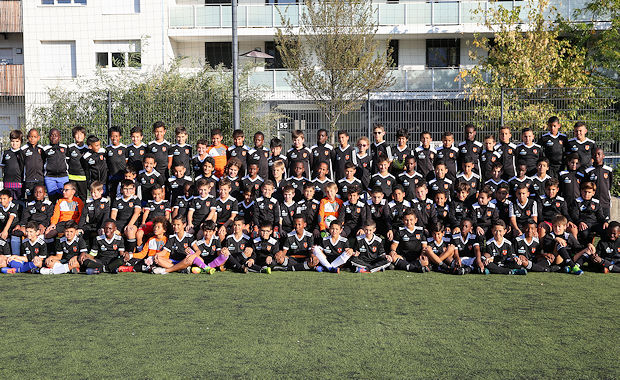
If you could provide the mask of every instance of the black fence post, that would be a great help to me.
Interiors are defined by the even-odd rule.
[[[112,126],[112,100],[111,93],[108,89],[107,94],[107,119],[108,137],[108,141],[109,139],[109,131]],[[110,143],[110,141],[107,142]]]

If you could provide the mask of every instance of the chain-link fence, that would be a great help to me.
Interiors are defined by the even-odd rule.
[[[439,141],[444,132],[451,131],[458,142],[464,138],[464,124],[471,123],[477,126],[479,140],[488,134],[495,134],[501,124],[512,127],[514,141],[520,140],[520,128],[532,126],[537,133],[542,133],[549,117],[553,115],[559,116],[565,132],[572,137],[572,125],[578,121],[586,122],[590,136],[610,154],[620,154],[620,116],[619,103],[613,89],[542,89],[534,91],[522,89],[505,89],[484,101],[471,100],[463,92],[393,92],[373,93],[360,103],[359,109],[341,117],[335,129],[347,129],[353,141],[362,136],[371,136],[372,125],[379,124],[385,125],[388,142],[395,143],[397,130],[403,128],[409,130],[411,147],[417,145],[420,131],[430,131],[434,141]],[[43,144],[47,142],[47,132],[52,128],[60,128],[64,142],[71,142],[71,128],[84,125],[88,132],[107,141],[107,130],[111,125],[122,128],[124,143],[130,143],[130,129],[136,126],[143,127],[146,141],[152,139],[151,124],[160,119],[170,126],[167,137],[168,141],[174,141],[174,126],[181,125],[188,129],[190,143],[194,144],[200,138],[209,138],[212,128],[222,128],[226,134],[225,143],[231,143],[232,105],[208,93],[159,94],[147,93],[118,96],[105,92],[83,93],[29,93],[19,97],[0,97],[0,134],[5,142],[11,128],[36,128],[42,132]],[[247,144],[251,145],[251,137],[257,131],[262,131],[267,139],[278,135],[289,147],[291,132],[296,129],[305,130],[308,146],[315,143],[318,129],[327,128],[328,123],[317,104],[311,101],[271,100],[256,105],[242,104],[242,122]]]

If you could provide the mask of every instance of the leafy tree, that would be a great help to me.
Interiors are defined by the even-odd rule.
[[[578,110],[593,105],[588,101],[594,93],[594,89],[588,89],[590,78],[586,65],[586,52],[584,48],[574,45],[567,39],[561,38],[559,24],[555,22],[557,14],[554,8],[549,7],[549,0],[528,0],[525,6],[508,9],[501,5],[489,6],[486,11],[480,9],[475,12],[483,16],[483,25],[493,33],[492,39],[483,34],[477,34],[473,42],[475,49],[469,55],[479,63],[472,70],[462,70],[459,80],[465,80],[465,87],[471,99],[483,102],[484,106],[479,110],[489,118],[499,120],[500,114],[504,116],[505,124],[517,126],[528,124],[533,120],[539,120],[538,126],[544,125],[544,119],[552,114],[557,114],[564,120],[579,120]],[[554,101],[540,102],[540,98],[551,98],[559,96],[558,88],[564,89],[563,104]],[[503,108],[500,107],[502,94],[507,95],[501,89],[511,89],[508,96],[504,96]],[[485,54],[475,54],[480,50]],[[581,90],[572,91],[573,87]]]
[[[298,27],[292,25],[289,19],[281,15],[283,27],[279,28],[276,33],[277,48],[285,67],[291,70],[289,83],[296,93],[309,98],[315,101],[328,121],[330,129],[333,133],[341,116],[359,108],[362,100],[369,92],[383,90],[391,85],[392,79],[389,73],[392,60],[390,56],[392,50],[387,48],[387,41],[376,39],[377,26],[376,15],[370,0],[348,0],[318,1],[305,0]]]

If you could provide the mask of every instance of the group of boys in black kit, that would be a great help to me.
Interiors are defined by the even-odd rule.
[[[434,146],[430,132],[420,132],[420,145],[410,148],[407,130],[399,130],[395,147],[387,144],[383,125],[373,127],[373,141],[364,136],[350,146],[348,131],[338,131],[336,148],[328,143],[328,131],[318,130],[316,146],[306,147],[303,131],[292,131],[292,146],[285,151],[281,140],[273,137],[267,149],[262,132],[253,135],[253,148],[246,145],[243,130],[233,131],[231,147],[222,144],[223,134],[218,128],[211,131],[211,144],[201,138],[193,147],[187,143],[188,133],[182,126],[175,129],[175,144],[167,143],[165,123],[153,123],[154,141],[144,145],[141,128],[130,130],[132,145],[124,146],[120,128],[109,129],[109,145],[102,149],[100,140],[80,127],[72,129],[74,143],[62,145],[58,129],[49,131],[49,145],[41,147],[37,130],[29,130],[27,144],[23,146],[21,131],[11,131],[11,148],[3,152],[4,189],[0,191],[0,267],[3,273],[29,272],[42,274],[144,272],[163,274],[172,272],[213,273],[220,270],[269,273],[273,270],[335,272],[345,268],[362,273],[394,269],[415,272],[525,274],[530,271],[582,274],[582,265],[601,272],[620,272],[616,263],[620,258],[620,224],[609,220],[613,172],[604,162],[604,151],[588,138],[584,123],[575,123],[573,139],[560,132],[560,121],[555,116],[548,120],[548,130],[537,141],[531,128],[521,130],[521,143],[515,143],[507,126],[478,142],[474,125],[465,125],[465,140],[457,145],[451,132],[443,133],[440,146]]]

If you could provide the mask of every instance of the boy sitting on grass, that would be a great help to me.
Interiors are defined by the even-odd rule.
[[[78,229],[78,225],[74,220],[70,220],[65,223],[64,230],[64,236],[56,240],[56,255],[50,255],[45,261],[45,268],[41,268],[40,274],[61,274],[70,272],[75,273],[79,273],[80,265],[78,259],[81,254],[88,252],[87,244],[77,233]]]
[[[352,249],[349,247],[347,239],[341,236],[342,228],[342,224],[338,221],[334,220],[329,226],[329,236],[324,237],[320,245],[315,245],[312,250],[312,254],[318,259],[321,264],[316,267],[316,270],[320,272],[325,271],[336,273],[340,273],[340,266],[344,265],[354,253]]]
[[[354,245],[355,249],[354,257],[351,258],[351,263],[355,269],[355,272],[360,273],[383,271],[392,263],[392,257],[385,252],[383,241],[379,236],[375,235],[376,227],[376,223],[370,219],[363,228],[364,234],[358,236]]]
[[[561,215],[557,215],[552,222],[552,231],[546,235],[542,242],[543,248],[543,252],[551,271],[557,271],[561,267],[551,267],[555,265],[561,265],[566,273],[571,273],[577,275],[583,274],[579,264],[575,263],[572,257],[587,251],[590,252],[590,247],[583,248],[579,241],[571,234],[566,231],[568,223],[567,218]]]
[[[504,238],[506,231],[506,224],[501,220],[496,221],[491,228],[493,238],[486,242],[484,253],[478,261],[482,273],[487,274],[491,273],[496,274],[521,275],[527,275],[527,269],[508,269],[509,259],[514,259],[515,253],[512,244],[509,240]]]

